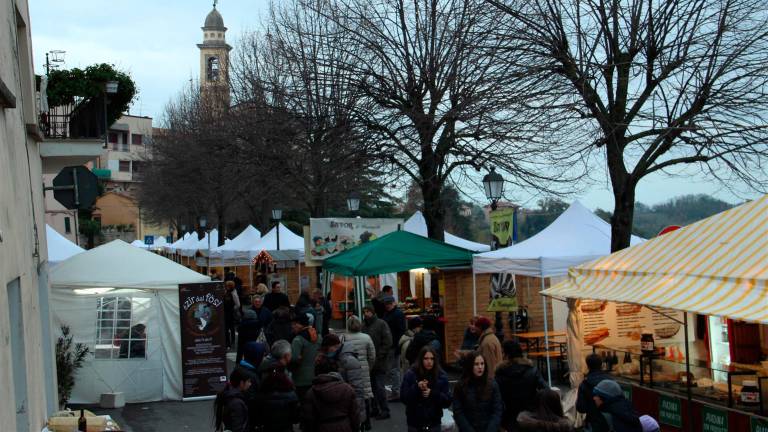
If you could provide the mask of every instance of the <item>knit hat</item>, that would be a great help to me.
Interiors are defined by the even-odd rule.
[[[264,343],[253,341],[245,344],[243,352],[243,356],[246,361],[255,367],[259,367],[267,350],[267,347]]]
[[[363,310],[367,310],[375,313],[375,309],[372,303],[368,302],[366,302],[363,307]]]
[[[660,432],[660,427],[658,423],[655,419],[648,415],[644,415],[639,418],[642,428],[642,432]]]
[[[419,315],[408,320],[408,330],[412,330],[423,325],[423,322]]]
[[[383,304],[395,303],[395,299],[394,297],[390,295],[385,295],[387,296],[383,296],[381,300]]]
[[[296,322],[303,326],[309,326],[310,324],[309,315],[305,313],[297,313],[291,321]]]
[[[610,401],[619,399],[623,398],[623,391],[618,383],[610,379],[604,379],[595,386],[593,390],[593,395],[598,396],[606,401]]]
[[[338,336],[332,333],[330,333],[322,339],[321,347],[325,348],[341,344],[341,342]]]
[[[482,316],[481,316],[476,319],[476,326],[483,330],[487,329],[491,326],[491,322],[489,318]]]

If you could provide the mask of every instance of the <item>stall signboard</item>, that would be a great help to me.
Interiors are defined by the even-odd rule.
[[[225,387],[227,381],[224,303],[225,290],[222,282],[206,282],[208,283],[179,284],[179,292],[183,393],[183,399],[206,398],[213,397]]]
[[[703,432],[728,432],[728,415],[726,411],[707,406],[702,406],[702,428]]]
[[[750,423],[751,427],[751,432],[768,432],[768,420],[762,419],[755,417],[751,417]]]
[[[497,273],[491,275],[491,280],[490,301],[487,311],[492,312],[516,312],[518,308],[517,296],[513,273]],[[492,211],[489,214],[491,229],[491,236],[492,242],[491,249],[495,250],[513,245],[514,219],[515,210],[511,208],[504,208]]]
[[[308,255],[314,260],[323,260],[361,244],[369,242],[399,229],[404,223],[403,219],[391,218],[310,218],[310,248],[306,249]]]
[[[679,428],[682,427],[682,405],[680,399],[673,397],[664,395],[660,395],[659,404],[659,423],[660,423]]]
[[[683,360],[684,350],[677,348],[684,346],[684,328],[681,323],[684,317],[684,312],[678,310],[661,308],[650,309],[640,305],[594,300],[581,300],[580,309],[582,316],[582,330],[585,352],[591,352],[594,345],[600,345],[616,349],[626,349],[639,348],[642,334],[651,333],[657,346],[666,346],[670,347],[666,354],[676,360]]]

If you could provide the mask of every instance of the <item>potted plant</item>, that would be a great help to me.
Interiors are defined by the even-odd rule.
[[[81,368],[90,350],[85,344],[73,342],[73,337],[68,326],[62,325],[60,329],[62,334],[58,339],[56,346],[56,358],[58,389],[59,402],[61,410],[65,407],[71,395],[75,382],[75,377],[77,370]]]

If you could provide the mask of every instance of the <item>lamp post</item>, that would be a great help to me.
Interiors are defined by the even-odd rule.
[[[495,211],[497,208],[497,204],[503,193],[503,186],[504,180],[502,176],[496,172],[494,167],[492,167],[489,173],[483,177],[482,181],[486,197],[491,203],[491,211]],[[501,340],[503,340],[503,317],[501,312],[495,312],[495,326],[497,337]],[[496,243],[491,235],[491,250],[496,249]],[[498,275],[493,275],[492,277],[498,277]]]
[[[204,215],[199,218],[199,224],[201,228],[205,231],[207,240],[207,273],[210,277],[211,270],[210,272],[210,231],[206,230],[207,219]]]
[[[277,208],[272,210],[272,218],[276,223],[276,242],[277,250],[280,250],[280,221],[282,217],[282,209]]]
[[[113,94],[117,93],[118,87],[118,81],[107,81],[104,85],[104,96],[103,100],[104,116],[104,128],[105,126],[104,135],[104,148],[106,149],[108,146],[108,133],[107,110],[107,94]]]
[[[351,213],[357,212],[359,210],[360,200],[360,195],[357,191],[352,191],[349,195],[346,201],[347,201],[347,205],[348,209]]]

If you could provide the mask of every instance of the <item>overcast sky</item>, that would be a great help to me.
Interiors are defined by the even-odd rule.
[[[118,69],[129,72],[137,85],[139,92],[137,102],[130,108],[130,114],[150,116],[159,120],[165,105],[193,78],[197,79],[199,72],[199,52],[196,44],[202,42],[202,24],[212,5],[212,1],[182,0],[115,2],[91,0],[62,1],[58,0],[30,0],[31,26],[36,74],[44,73],[45,53],[54,50],[63,50],[66,68],[81,67],[104,62],[114,64]],[[695,193],[707,193],[734,204],[746,197],[756,197],[756,193],[735,194],[716,183],[690,174],[673,178],[656,174],[641,181],[636,199],[647,204],[656,204],[680,195]],[[268,11],[269,0],[222,0],[217,7],[224,19],[228,42],[235,47],[242,32],[255,29]],[[607,181],[586,186],[586,191],[577,197],[590,208],[612,209],[613,199]],[[507,190],[509,198],[530,207],[541,197]],[[469,184],[463,190],[483,205],[481,186],[473,188]],[[592,177],[607,177],[599,169]]]

